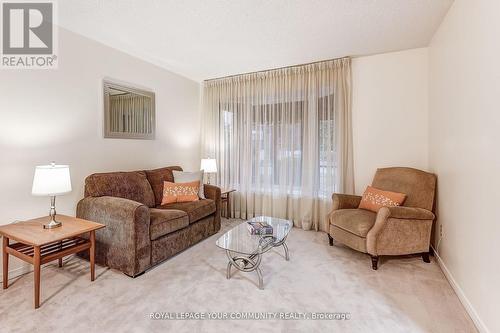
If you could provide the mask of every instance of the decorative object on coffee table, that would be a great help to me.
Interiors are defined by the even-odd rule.
[[[251,235],[272,235],[273,233],[273,229],[271,225],[266,222],[249,222],[251,221],[247,222],[247,227]]]
[[[223,213],[224,211],[224,217],[229,218],[231,217],[231,205],[230,194],[236,190],[232,189],[221,189],[221,203],[224,208]]]
[[[52,219],[49,217],[44,217],[31,220],[0,226],[0,233],[3,237],[2,247],[3,263],[3,289],[8,289],[8,271],[9,255],[12,255],[34,266],[34,308],[40,307],[40,281],[41,265],[55,260],[59,260],[59,267],[62,267],[62,258],[66,256],[80,252],[89,250],[91,278],[93,282],[95,278],[95,231],[105,227],[104,225],[86,220],[63,215],[57,216],[63,224],[59,228],[53,229],[45,229],[41,227]],[[86,233],[90,234],[88,239],[80,237]],[[10,239],[17,242],[10,244]]]
[[[216,159],[212,159],[208,158],[209,159],[202,159],[201,161],[200,170],[203,170],[207,175],[207,184],[210,184],[210,177],[212,173],[217,173],[217,170]]]
[[[72,191],[69,166],[65,165],[56,165],[53,161],[50,165],[36,166],[35,171],[32,189],[32,194],[36,196],[51,196],[50,218],[49,223],[43,225],[43,228],[48,229],[56,228],[61,226],[61,222],[56,220],[56,213],[55,204],[56,196],[68,193]]]
[[[272,226],[273,230],[273,235],[251,235],[248,230],[248,223],[244,222],[234,227],[219,238],[216,243],[217,246],[225,250],[229,261],[227,267],[227,279],[231,278],[231,267],[234,267],[240,271],[245,272],[249,272],[256,271],[259,279],[258,285],[259,289],[263,289],[263,284],[262,273],[259,266],[260,266],[262,255],[275,247],[283,246],[285,254],[285,260],[289,260],[288,248],[285,242],[289,232],[293,226],[292,221],[270,217],[262,216],[251,219],[247,222],[265,222]]]

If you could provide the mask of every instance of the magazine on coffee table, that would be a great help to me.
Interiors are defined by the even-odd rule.
[[[247,222],[248,229],[251,235],[272,235],[273,233],[273,229],[271,225],[266,222]]]

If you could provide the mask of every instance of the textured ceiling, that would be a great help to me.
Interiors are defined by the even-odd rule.
[[[59,22],[62,27],[126,52],[197,81],[223,76],[340,57],[373,54],[426,46],[449,8],[453,0],[183,0],[63,0],[58,2],[59,10]]]

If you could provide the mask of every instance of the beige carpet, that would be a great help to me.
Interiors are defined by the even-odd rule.
[[[281,249],[265,254],[261,264],[264,280],[264,290],[258,290],[256,273],[236,273],[231,280],[226,280],[225,273],[227,261],[224,251],[215,246],[215,242],[222,232],[196,245],[135,279],[130,278],[118,272],[101,267],[97,267],[97,280],[92,284],[89,279],[88,263],[74,257],[68,259],[63,268],[58,268],[56,262],[42,269],[42,304],[40,309],[33,310],[32,273],[11,280],[9,289],[0,291],[0,332],[249,332],[334,332],[476,332],[474,326],[436,263],[426,264],[418,257],[386,260],[382,259],[378,271],[372,271],[369,257],[339,245],[330,248],[326,234],[293,229],[288,239],[290,262],[285,261]],[[229,312],[350,312],[350,320],[339,321],[325,320],[263,320],[259,321],[239,320],[224,321],[218,320],[153,320],[149,319],[151,312]],[[224,230],[241,221],[222,221]]]

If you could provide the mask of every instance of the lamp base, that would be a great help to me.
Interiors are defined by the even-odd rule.
[[[63,226],[62,225],[62,223],[53,219],[47,224],[44,224],[43,227],[45,229],[52,229]]]
[[[62,225],[62,223],[58,221],[56,221],[56,215],[55,202],[56,198],[55,196],[51,196],[51,206],[49,215],[51,219],[51,221],[47,224],[43,225],[43,228],[46,229],[51,229],[55,228],[63,226]]]

